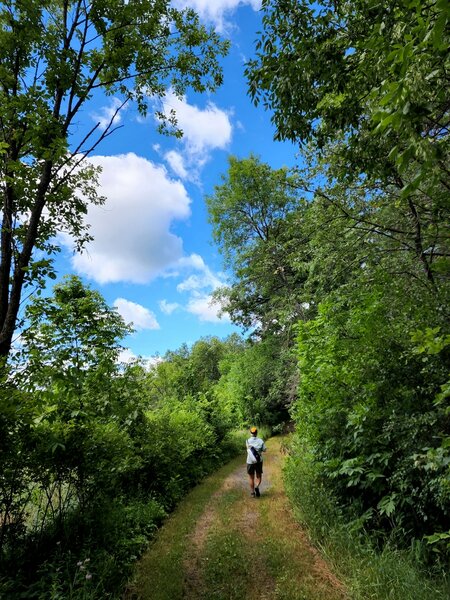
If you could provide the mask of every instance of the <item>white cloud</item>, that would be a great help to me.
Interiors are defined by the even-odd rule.
[[[210,287],[214,290],[222,284],[219,278],[212,273],[207,267],[204,273],[200,275],[195,274],[191,275],[177,286],[177,291],[181,292],[186,291],[191,291],[200,289],[204,289]]]
[[[183,268],[187,269],[191,268],[199,270],[203,270],[207,268],[205,263],[203,259],[199,254],[194,253],[188,256],[184,256],[177,262],[177,266]]]
[[[183,130],[183,136],[182,140],[193,153],[199,154],[211,149],[225,149],[231,140],[232,128],[229,116],[226,112],[220,109],[213,103],[209,102],[204,110],[187,102],[185,96],[181,99],[176,96],[173,92],[169,91],[166,96],[163,103],[164,109],[168,114],[171,110],[175,110],[179,127]]]
[[[183,131],[183,136],[179,142],[180,151],[169,150],[164,156],[173,170],[180,178],[197,182],[199,172],[209,159],[211,151],[219,149],[225,150],[231,141],[232,133],[232,126],[229,113],[219,108],[210,101],[204,109],[188,103],[185,97],[179,99],[172,91],[168,91],[163,102],[163,112],[169,114],[171,110],[175,110],[179,128]]]
[[[186,311],[197,316],[200,321],[216,322],[230,322],[229,316],[226,314],[219,316],[221,305],[212,299],[212,292],[219,287],[226,285],[226,282],[221,274],[215,274],[205,263],[202,257],[197,254],[192,254],[181,258],[174,267],[178,268],[177,277],[184,271],[191,271],[177,287],[178,293],[188,293],[188,299],[185,306]]]
[[[170,315],[178,308],[181,306],[177,303],[169,303],[164,299],[159,302],[159,304],[160,310],[165,314]]]
[[[174,150],[171,150],[164,155],[165,158],[174,172],[182,179],[188,178],[188,173],[184,165],[184,160],[182,155]]]
[[[124,281],[136,283],[148,283],[183,256],[182,239],[170,232],[172,221],[187,219],[190,215],[190,200],[182,183],[169,179],[166,169],[132,153],[116,156],[97,156],[90,159],[93,164],[102,167],[100,178],[100,193],[108,199],[103,206],[89,206],[86,220],[94,239],[82,254],[75,254],[72,260],[75,270],[101,283]],[[63,242],[72,247],[72,240],[65,236]]]
[[[214,301],[210,295],[194,295],[189,301],[186,308],[187,311],[197,316],[200,321],[215,322],[215,323],[222,322],[230,322],[229,315],[225,314],[219,317],[220,308],[220,304]]]
[[[164,361],[160,356],[138,356],[134,353],[128,348],[123,348],[119,354],[118,358],[118,362],[127,364],[132,363],[139,360],[141,364],[149,370],[155,365],[156,365]]]
[[[180,283],[177,287],[178,292],[192,291],[209,288],[214,290],[221,286],[225,285],[225,283],[219,276],[215,275],[205,263],[201,256],[193,254],[179,260],[176,266],[189,269],[194,269],[199,272],[190,275]]]
[[[218,31],[223,31],[229,25],[225,19],[225,15],[230,14],[241,5],[250,5],[255,11],[261,9],[261,0],[174,0],[174,5],[178,8],[184,8],[189,7],[194,9],[204,20],[213,22]]]
[[[109,106],[105,106],[101,108],[99,113],[92,113],[91,117],[94,121],[99,123],[100,129],[104,130],[111,124],[112,120],[115,127],[121,120],[121,115],[118,111],[123,103],[119,98],[113,97]],[[125,110],[124,106],[121,110]]]
[[[198,275],[191,275],[183,281],[177,285],[177,291],[180,292],[187,291],[191,291],[199,289],[206,287],[203,281],[203,277]]]
[[[131,363],[135,361],[138,357],[128,348],[123,348],[120,352],[118,358],[118,362],[123,363]]]
[[[160,329],[160,327],[153,312],[141,305],[122,298],[117,298],[113,304],[126,323],[131,323],[136,329],[141,330],[148,329],[153,330]]]

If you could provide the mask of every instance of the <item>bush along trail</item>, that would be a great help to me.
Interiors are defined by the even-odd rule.
[[[268,448],[264,461],[264,474],[260,498],[250,498],[243,456],[236,458],[192,491],[169,519],[139,564],[134,580],[129,586],[125,596],[129,600],[224,599],[339,600],[348,598],[344,585],[334,576],[329,567],[310,544],[305,534],[294,519],[283,488],[282,475],[283,456],[280,450],[280,438],[271,438],[267,444]]]

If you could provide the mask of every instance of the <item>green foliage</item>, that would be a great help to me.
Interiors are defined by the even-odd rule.
[[[90,529],[83,547],[78,546],[75,537],[71,540],[71,547],[65,547],[60,540],[56,542],[55,548],[50,557],[39,565],[39,577],[35,580],[28,574],[29,580],[19,578],[19,573],[15,573],[15,579],[0,581],[0,591],[8,591],[11,598],[74,599],[117,597],[116,591],[128,574],[131,567],[148,542],[149,537],[153,534],[165,515],[164,511],[156,501],[151,499],[144,501],[137,499],[124,503],[121,498],[105,499],[101,506],[87,514],[76,514],[71,524],[72,536],[76,532],[80,535],[80,521]]]
[[[73,276],[65,279],[63,283],[55,286],[53,298],[35,297],[26,309],[27,326],[22,335],[25,352],[26,373],[30,380],[29,388],[35,390],[40,387],[51,387],[61,381],[70,394],[82,395],[83,379],[89,380],[89,370],[94,371],[96,375],[104,377],[115,369],[115,362],[121,348],[118,343],[130,330],[116,312],[108,307],[99,293],[85,288],[79,278]]]
[[[263,1],[263,23],[254,58],[247,65],[250,97],[271,110],[277,137],[304,145],[304,167],[286,176],[299,199],[304,195],[306,203],[285,200],[284,235],[277,237],[277,256],[283,256],[283,268],[289,267],[289,286],[273,286],[275,302],[266,301],[271,311],[256,311],[246,298],[266,298],[263,291],[274,282],[273,270],[263,251],[271,245],[253,242],[252,251],[222,234],[232,221],[226,211],[220,217],[225,223],[215,229],[226,252],[230,244],[236,254],[232,262],[237,280],[224,296],[235,315],[255,315],[260,320],[263,345],[274,319],[282,325],[276,335],[284,336],[291,318],[298,321],[299,396],[292,409],[300,439],[312,453],[312,466],[319,481],[337,497],[342,509],[364,521],[380,543],[394,530],[396,542],[405,546],[425,537],[444,561],[449,519],[449,394],[448,371],[449,242],[448,101],[446,91],[449,54],[448,4],[435,0],[425,7],[419,1],[378,4],[365,0],[354,2]],[[225,184],[233,186],[238,200],[223,185],[224,201],[231,197],[237,208],[248,200],[242,185],[230,177]],[[247,214],[258,213],[258,199],[250,195]],[[275,218],[279,207],[268,202],[265,207]]]
[[[321,544],[334,532],[350,577],[366,559],[370,567],[353,579],[356,597],[440,598],[446,593],[422,577],[401,548],[409,547],[419,562],[443,566],[448,556],[450,489],[449,362],[448,117],[446,82],[448,67],[448,6],[439,0],[424,7],[417,1],[381,5],[372,3],[272,1],[263,1],[264,21],[256,58],[249,63],[250,94],[272,108],[278,137],[308,143],[303,170],[271,169],[256,158],[230,159],[229,172],[207,200],[215,237],[234,277],[231,286],[217,293],[234,322],[253,328],[252,340],[206,338],[170,353],[148,371],[140,363],[121,368],[116,363],[120,339],[127,331],[121,319],[75,277],[57,287],[52,298],[30,303],[23,349],[17,352],[1,393],[0,549],[6,576],[1,584],[9,595],[12,568],[22,593],[44,594],[104,597],[120,580],[166,510],[171,509],[186,489],[237,449],[228,431],[237,425],[264,421],[277,427],[286,420],[289,406],[297,427],[297,441],[287,474],[291,493]],[[81,219],[88,205],[75,192],[96,203],[95,171],[72,168],[69,146],[83,158],[95,147],[74,142],[69,135],[71,122],[97,87],[136,101],[143,114],[148,89],[161,98],[168,83],[180,95],[190,84],[199,92],[221,83],[216,54],[226,51],[214,33],[203,30],[193,11],[176,12],[164,0],[149,11],[146,3],[71,4],[68,10],[32,1],[0,12],[3,77],[1,161],[4,193],[0,279],[1,354],[7,356],[23,284],[51,275],[54,233],[65,229],[82,244],[87,238]],[[96,45],[88,48],[72,11],[78,9],[99,35]],[[98,578],[82,578],[90,547]],[[379,555],[363,541],[363,530],[370,531]],[[33,263],[34,248],[47,253]],[[117,578],[108,577],[118,562]]]
[[[233,275],[232,285],[217,291],[216,295],[234,322],[252,329],[253,343],[249,343],[242,354],[229,364],[218,386],[218,395],[233,404],[243,422],[266,422],[273,425],[288,419],[287,409],[296,395],[295,355],[292,351],[294,340],[293,324],[300,318],[304,318],[308,308],[305,286],[308,256],[303,227],[308,205],[298,191],[298,177],[285,168],[274,170],[253,155],[246,159],[230,158],[228,171],[207,201],[214,237]]]
[[[218,387],[219,393],[234,397],[242,419],[250,421],[261,419],[275,423],[281,410],[293,403],[291,410],[300,439],[311,450],[317,475],[322,479],[326,490],[336,497],[347,517],[362,519],[380,546],[388,539],[402,547],[428,539],[439,561],[446,561],[446,539],[449,523],[448,318],[449,282],[436,254],[448,254],[448,241],[442,232],[449,219],[440,205],[440,195],[428,197],[421,189],[408,199],[388,180],[378,181],[372,176],[346,177],[339,154],[343,147],[340,139],[328,147],[323,159],[310,158],[308,168],[291,179],[291,185],[311,190],[309,203],[285,200],[283,236],[274,228],[279,207],[244,191],[251,188],[252,169],[256,172],[260,166],[253,160],[231,163],[229,177],[209,202],[219,240],[236,277],[232,287],[221,295],[237,321],[245,324],[258,317],[259,325],[253,342],[229,368]],[[274,286],[271,239],[276,239],[276,251],[290,270],[287,285]],[[259,223],[263,205],[275,236],[264,241],[253,228],[252,213]],[[298,375],[292,363],[292,332],[296,320]],[[265,304],[264,291],[268,289],[277,289]],[[262,308],[247,300],[260,297]],[[271,182],[271,173],[264,170],[264,182]],[[246,187],[237,177],[246,174]],[[424,550],[422,556],[429,560],[431,555]]]
[[[290,450],[291,454],[284,470],[286,488],[297,517],[308,530],[313,542],[319,546],[338,574],[346,583],[352,597],[357,600],[395,598],[399,600],[425,600],[444,599],[449,595],[450,583],[444,564],[441,571],[437,569],[430,574],[423,571],[424,557],[427,551],[424,543],[417,540],[407,549],[399,550],[391,540],[381,550],[375,546],[369,527],[370,514],[359,514],[343,515],[339,501],[324,481],[316,462],[308,447],[294,438],[291,442]]]
[[[254,156],[244,159],[230,158],[228,172],[221,185],[216,186],[214,193],[206,199],[215,240],[234,276],[233,284],[216,292],[225,309],[236,323],[264,332],[268,330],[279,332],[286,326],[289,335],[289,325],[302,314],[302,285],[305,275],[300,267],[302,258],[301,250],[304,243],[300,229],[306,201],[298,193],[298,177],[285,168],[274,170]]]
[[[247,424],[262,423],[274,425],[289,419],[288,409],[296,394],[296,381],[287,377],[287,373],[294,370],[295,362],[295,356],[287,349],[283,347],[283,337],[272,336],[257,343],[248,343],[244,350],[229,364],[215,390],[216,398],[221,401],[233,406],[235,412],[240,421]]]
[[[434,188],[438,177],[445,174],[444,157],[448,151],[446,75],[448,69],[449,11],[447,2],[436,0],[425,6],[418,0],[388,4],[375,4],[369,0],[354,3],[324,0],[314,5],[307,1],[263,1],[263,30],[257,43],[256,57],[249,61],[247,71],[250,95],[257,102],[261,101],[272,110],[278,138],[304,141],[315,140],[319,148],[345,134],[345,142],[340,150],[354,169],[350,176],[376,172],[385,174],[396,169],[400,174],[408,170],[413,161],[418,168],[414,179],[404,191],[408,194],[419,186]],[[390,156],[383,166],[381,160]]]
[[[381,252],[400,257],[407,252],[414,255],[429,284],[438,288],[449,267],[449,250],[445,224],[449,218],[448,190],[450,185],[447,163],[449,158],[448,113],[445,82],[449,64],[448,46],[449,36],[447,3],[436,0],[425,7],[419,2],[396,2],[392,5],[377,5],[365,0],[357,3],[322,1],[318,5],[290,0],[264,3],[263,31],[257,44],[257,56],[248,63],[247,73],[252,97],[272,109],[278,137],[309,144],[315,169],[303,175],[303,187],[336,210],[334,218],[340,218],[362,238],[384,242]]]
[[[408,332],[412,322],[407,318],[414,314],[413,324],[419,323],[418,310],[411,307],[410,316],[405,310],[404,296],[401,305],[391,292],[389,301],[374,290],[369,293],[346,286],[346,296],[342,295],[342,288],[320,307],[318,317],[299,327],[299,354],[301,374],[300,395],[295,409],[300,435],[313,449],[324,476],[332,480],[334,489],[346,505],[360,504],[361,512],[369,511],[376,527],[401,527],[419,537],[445,525],[448,515],[448,466],[446,462],[446,426],[445,409],[435,404],[436,392],[448,379],[442,357],[436,354],[427,356],[423,362]]]
[[[221,439],[229,429],[239,422],[236,410],[236,403],[233,397],[220,391],[224,389],[223,376],[243,351],[243,342],[240,337],[235,334],[222,341],[215,337],[202,338],[194,344],[190,350],[185,344],[176,351],[169,351],[161,362],[154,367],[147,375],[145,385],[152,400],[152,405],[156,407],[170,407],[178,408],[180,401],[190,410],[199,414],[209,424],[217,439]]]
[[[227,434],[236,424],[233,413],[224,402],[216,401],[214,388],[221,376],[222,362],[241,350],[241,342],[235,335],[222,342],[216,338],[202,339],[192,347],[168,354],[164,361],[149,369],[138,363],[127,366],[117,362],[121,338],[129,331],[116,311],[108,307],[98,293],[84,286],[78,278],[72,277],[55,286],[53,295],[47,298],[37,297],[30,301],[26,314],[27,324],[20,351],[16,353],[7,388],[1,390],[0,433],[1,470],[0,477],[0,591],[12,598],[101,598],[114,596],[129,574],[131,568],[164,516],[193,484],[237,452],[237,442]]]
[[[146,426],[148,433],[147,439],[143,440],[141,449],[142,463],[142,474],[148,487],[156,492],[164,490],[164,501],[169,508],[179,499],[187,487],[200,480],[219,457],[220,447],[212,430],[199,413],[180,403],[178,407],[174,406],[148,413]]]

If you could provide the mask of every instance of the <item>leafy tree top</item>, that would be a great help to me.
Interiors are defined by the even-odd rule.
[[[103,376],[107,376],[117,369],[118,354],[121,349],[120,341],[130,330],[116,310],[110,308],[98,292],[85,286],[77,276],[70,276],[54,287],[53,295],[49,297],[34,297],[26,308],[27,327],[24,331],[22,337],[25,365],[25,373],[35,385],[48,385],[50,381],[58,379],[73,383],[74,387],[81,385],[81,380],[90,370],[103,369]]]
[[[443,0],[436,0],[425,4],[419,0],[399,0],[383,4],[372,0],[346,1],[322,0],[318,3],[305,0],[263,0],[263,30],[257,43],[256,57],[248,62],[247,69],[250,95],[256,103],[260,102],[272,109],[277,138],[303,142],[314,140],[319,148],[344,135],[356,174],[375,171],[380,175],[381,165],[373,158],[383,154],[387,173],[394,167],[403,173],[414,159],[419,162],[424,180],[431,164],[439,161],[448,150],[448,134],[449,4]]]

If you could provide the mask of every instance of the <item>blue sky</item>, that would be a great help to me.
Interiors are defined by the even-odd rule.
[[[275,168],[294,165],[296,149],[292,145],[274,142],[270,115],[261,107],[255,108],[248,98],[243,64],[253,55],[257,31],[261,29],[260,0],[173,0],[176,5],[194,7],[205,21],[231,40],[230,54],[223,60],[224,84],[216,93],[202,96],[188,93],[182,102],[167,91],[165,108],[175,108],[184,136],[181,140],[157,134],[155,117],[140,118],[135,108],[130,106],[118,114],[117,125],[121,126],[98,147],[92,162],[102,167],[100,193],[107,198],[104,206],[91,208],[86,218],[94,239],[81,254],[73,254],[71,239],[63,237],[63,250],[56,263],[59,278],[66,274],[75,273],[105,297],[137,331],[124,341],[128,349],[123,357],[163,355],[168,349],[176,349],[184,342],[190,344],[205,335],[226,336],[237,329],[226,316],[219,319],[216,306],[209,304],[212,290],[228,282],[219,251],[213,244],[204,200],[227,170],[227,159],[230,154],[243,158],[253,152]],[[105,121],[121,99],[101,97],[83,113],[83,118],[92,123]]]

